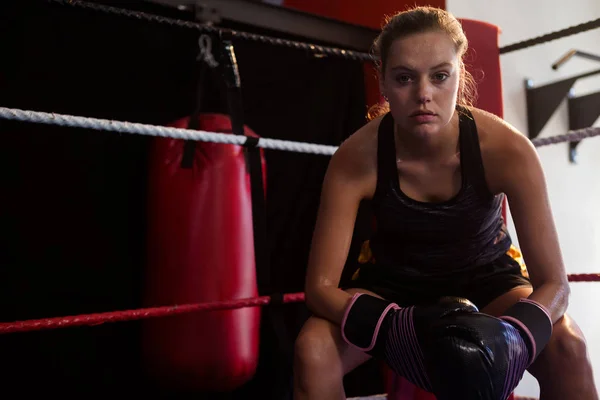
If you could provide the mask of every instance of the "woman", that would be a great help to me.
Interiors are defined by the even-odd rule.
[[[469,299],[484,313],[497,316],[524,297],[545,306],[553,325],[551,338],[529,370],[540,384],[541,399],[598,399],[584,337],[575,323],[565,312],[568,304],[569,286],[547,195],[544,175],[535,149],[527,138],[495,116],[470,106],[473,85],[462,60],[468,45],[459,22],[444,10],[420,6],[389,18],[374,46],[378,62],[380,89],[389,106],[344,142],[332,158],[325,178],[306,279],[306,302],[313,315],[305,324],[296,341],[294,375],[295,399],[344,399],[343,376],[370,358],[368,354],[349,345],[342,339],[340,325],[351,298],[357,292],[388,299],[403,307],[450,295]],[[371,200],[376,226],[370,245],[373,261],[363,266],[349,288],[340,288],[339,283],[351,241],[358,207],[362,200]],[[508,255],[512,243],[501,216],[503,195],[507,197],[527,267],[528,277],[524,276],[518,263]]]

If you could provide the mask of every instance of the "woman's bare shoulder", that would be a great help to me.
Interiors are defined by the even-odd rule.
[[[513,126],[503,119],[490,112],[476,108],[471,108],[471,112],[476,122],[480,143],[485,145],[489,144],[494,146],[507,144],[506,140],[511,139],[520,141],[528,139]]]
[[[323,186],[331,196],[347,196],[362,199],[371,198],[375,192],[377,171],[377,136],[380,118],[376,118],[367,123],[348,137],[339,147],[330,161]]]
[[[379,125],[382,117],[378,117],[368,122],[348,137],[339,147],[333,157],[336,163],[339,163],[357,173],[371,171],[376,167],[377,153],[377,141]]]
[[[525,168],[529,162],[537,162],[537,153],[529,138],[503,119],[491,113],[473,108],[472,113],[476,122],[482,158],[488,184],[493,193],[504,191],[508,181],[518,174],[521,168]]]

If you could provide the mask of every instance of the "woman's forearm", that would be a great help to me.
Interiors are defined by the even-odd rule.
[[[306,289],[306,304],[310,311],[314,313],[315,315],[338,325],[341,325],[345,310],[352,295],[334,286],[323,285],[315,288]]]
[[[556,323],[564,314],[568,306],[570,292],[570,288],[568,282],[566,284],[562,282],[548,282],[536,287],[529,297],[529,299],[533,300],[545,306],[549,313],[553,324]]]

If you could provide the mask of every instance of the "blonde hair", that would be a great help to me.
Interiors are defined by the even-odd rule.
[[[476,89],[475,82],[472,76],[466,69],[464,62],[464,57],[468,49],[468,41],[460,23],[453,15],[442,9],[426,6],[409,9],[386,17],[381,33],[374,41],[372,51],[378,69],[383,77],[391,45],[396,39],[412,34],[438,30],[448,34],[454,43],[459,57],[460,75],[457,102],[458,106],[472,107],[476,98]],[[372,119],[389,112],[389,103],[377,104],[371,107],[368,112],[368,118]]]

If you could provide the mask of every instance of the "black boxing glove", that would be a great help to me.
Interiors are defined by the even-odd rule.
[[[511,394],[522,378],[526,369],[534,360],[548,342],[552,333],[552,322],[545,308],[538,303],[524,298],[513,306],[500,318],[481,313],[450,315],[436,322],[432,329],[430,340],[431,349],[427,354],[426,364],[430,373],[429,377],[438,400],[446,400],[460,398],[468,399],[473,398],[485,400],[505,400]]]
[[[402,376],[415,385],[431,393],[432,389],[425,363],[426,354],[429,350],[428,339],[431,324],[440,319],[452,315],[478,312],[477,308],[469,300],[458,298],[444,298],[438,303],[427,306],[413,306],[403,308],[394,303],[366,294],[357,293],[351,299],[346,309],[341,326],[342,336],[345,342],[373,356],[386,362],[394,372]]]

